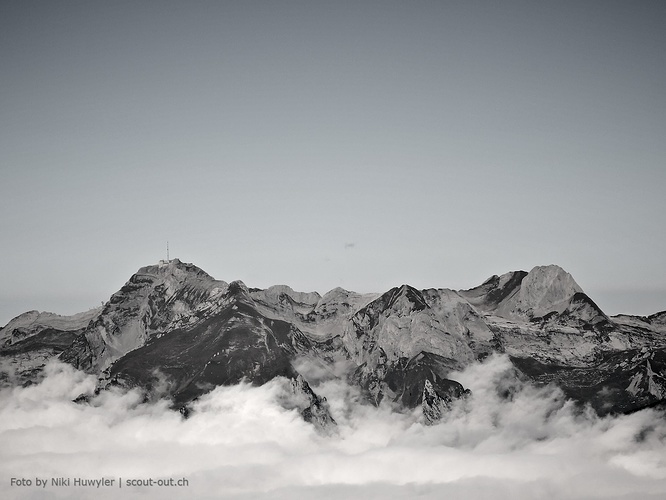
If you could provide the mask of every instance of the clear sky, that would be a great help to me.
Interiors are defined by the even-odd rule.
[[[363,292],[382,291],[405,282],[417,287],[470,288],[494,274],[551,263],[562,265],[607,313],[649,314],[666,308],[666,2],[656,1],[259,1],[3,1],[0,9],[0,324],[31,308],[69,314],[97,306],[119,288],[139,268],[164,258],[167,239],[173,256],[195,264],[219,279],[260,287],[286,283],[298,290],[324,292],[336,286]]]

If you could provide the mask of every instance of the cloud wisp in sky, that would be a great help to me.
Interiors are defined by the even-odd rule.
[[[106,391],[94,396],[95,379],[64,364],[50,363],[45,380],[38,385],[2,391],[0,402],[0,488],[3,498],[83,498],[88,491],[80,486],[35,488],[34,478],[186,478],[187,487],[123,487],[122,498],[182,498],[184,489],[193,498],[411,498],[527,498],[661,498],[666,492],[666,423],[661,413],[648,409],[630,415],[601,418],[576,408],[555,388],[535,388],[516,379],[507,357],[497,356],[451,376],[473,391],[472,397],[458,403],[439,425],[423,426],[420,410],[400,412],[385,403],[376,408],[361,403],[359,391],[336,378],[321,376],[312,383],[316,391],[326,396],[338,425],[337,433],[325,437],[301,419],[296,410],[284,408],[288,381],[278,378],[259,388],[244,384],[218,388],[199,400],[188,420],[169,409],[166,401],[146,402],[138,391]],[[98,498],[118,498],[118,488],[102,487],[94,491]],[[32,487],[9,486],[11,477],[34,479]],[[88,405],[71,402],[80,394],[91,395]]]

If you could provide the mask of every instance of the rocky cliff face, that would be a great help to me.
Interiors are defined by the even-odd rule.
[[[175,260],[141,268],[104,306],[99,315],[61,356],[62,360],[71,363],[78,368],[94,373],[101,371],[126,354],[144,345],[151,337],[163,335],[180,327],[193,327],[215,310],[224,307],[224,297],[228,286],[225,282],[217,281],[195,266]]]
[[[439,422],[444,415],[450,410],[454,401],[470,394],[470,390],[463,390],[461,385],[450,384],[447,388],[440,387],[436,389],[429,379],[426,379],[424,385],[421,401],[421,406],[425,425],[433,425]]]
[[[99,317],[102,308],[98,308],[71,316],[61,316],[50,313],[41,313],[37,311],[30,311],[20,315],[9,322],[4,328],[0,329],[0,380],[14,384],[20,384],[28,382],[39,375],[40,370],[48,360],[61,354],[71,346],[86,329],[89,323]]]
[[[438,379],[446,380],[446,374],[453,369],[459,369],[492,351],[493,334],[472,306],[453,291],[445,289],[419,291],[406,285],[390,290],[351,315],[343,336],[344,350],[358,366],[353,378],[368,392],[370,399],[378,404],[386,395],[395,401],[412,404],[416,403],[411,396],[405,396],[406,387],[414,391],[413,384],[417,380],[416,394],[422,391],[426,373],[436,374],[437,378],[432,380],[437,384]]]
[[[577,328],[595,329],[603,328],[610,320],[583,291],[570,274],[558,266],[549,266],[537,266],[528,273],[521,271],[508,273],[499,277],[494,275],[482,285],[470,290],[461,291],[460,294],[478,309],[484,313],[509,320],[537,323],[546,326],[571,326]]]
[[[334,432],[335,420],[331,417],[326,403],[326,399],[316,395],[302,375],[299,375],[292,379],[290,384],[291,392],[296,398],[296,406],[299,410],[305,421],[313,424],[320,432],[328,434]]]
[[[306,357],[324,366],[342,358],[352,366],[347,380],[361,387],[369,403],[378,404],[384,399],[409,408],[421,407],[425,423],[435,423],[453,402],[467,393],[450,373],[496,352],[507,353],[521,374],[539,384],[556,383],[574,400],[592,405],[599,413],[625,412],[663,403],[666,399],[666,311],[648,317],[606,316],[567,272],[556,266],[545,266],[492,277],[478,287],[468,290],[433,289],[419,290],[404,284],[381,294],[359,294],[337,288],[321,296],[317,292],[301,293],[281,284],[265,290],[247,288],[242,282],[219,282],[195,266],[175,260],[141,268],[101,309],[66,318],[34,311],[17,317],[0,331],[0,366],[5,384],[27,383],[39,376],[39,368],[53,356],[100,377],[100,386],[143,387],[148,397],[167,397],[187,414],[187,404],[218,385],[235,384],[243,380],[259,385],[279,376],[289,379],[302,416],[322,430],[334,426],[325,401],[312,389],[294,361]]]
[[[107,372],[107,382],[129,387],[138,386],[146,388],[157,395],[171,397],[177,405],[183,405],[219,385],[237,384],[244,379],[253,383],[262,384],[278,376],[295,377],[299,374],[291,367],[291,361],[297,355],[307,353],[311,348],[311,343],[298,329],[288,322],[266,318],[257,312],[246,288],[241,282],[232,282],[223,295],[219,297],[219,306],[212,309],[201,319],[172,329],[167,333],[154,335],[143,345],[129,352],[114,363]]]

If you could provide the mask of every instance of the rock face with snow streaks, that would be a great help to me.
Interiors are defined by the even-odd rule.
[[[470,390],[462,390],[462,386],[451,385],[444,390],[441,389],[438,391],[429,379],[425,379],[421,402],[421,406],[425,425],[433,425],[439,422],[442,418],[451,408],[454,401],[470,394]]]
[[[449,370],[461,368],[492,351],[493,334],[472,306],[453,291],[444,289],[419,291],[407,285],[390,290],[354,313],[343,338],[345,349],[358,366],[354,378],[366,390],[373,401],[379,403],[386,395],[395,401],[416,404],[412,397],[405,399],[405,387],[412,387],[415,378],[421,392],[424,381],[424,370],[436,373],[438,377],[445,380]]]
[[[291,379],[290,386],[292,394],[301,400],[296,404],[305,421],[311,423],[320,431],[324,433],[331,433],[336,424],[335,420],[331,417],[326,400],[326,399],[315,394],[303,376],[299,374],[296,378]]]
[[[299,359],[308,359],[327,367],[344,358],[351,368],[346,375],[348,381],[359,386],[370,404],[386,401],[408,408],[421,408],[426,423],[434,424],[465,391],[452,373],[495,352],[507,353],[518,371],[538,384],[556,383],[573,400],[590,404],[600,413],[629,412],[666,401],[666,311],[646,317],[605,315],[568,273],[553,264],[491,277],[478,287],[457,291],[444,288],[419,290],[404,284],[381,294],[361,294],[337,288],[325,294],[298,292],[283,284],[264,290],[246,287],[241,281],[220,282],[195,266],[176,259],[141,268],[102,308],[68,318],[34,311],[17,317],[0,330],[0,367],[4,384],[23,384],[39,378],[39,368],[53,356],[100,377],[100,387],[112,385],[143,388],[148,397],[167,397],[186,413],[189,403],[217,386],[247,382],[260,385],[279,376],[288,379],[302,416],[322,430],[335,425],[324,400],[297,367]]]
[[[195,266],[175,260],[141,268],[104,306],[100,314],[62,355],[61,359],[81,369],[94,373],[104,369],[126,354],[142,346],[154,336],[163,335],[179,327],[189,327],[197,324],[214,310],[223,306],[222,297],[228,286],[225,282],[217,281]]]
[[[28,382],[39,374],[43,366],[50,358],[58,356],[72,345],[75,340],[84,332],[89,323],[99,316],[102,308],[99,308],[70,316],[60,316],[55,314],[32,311],[22,314],[10,321],[0,332],[0,380],[4,380],[14,384],[20,384]]]

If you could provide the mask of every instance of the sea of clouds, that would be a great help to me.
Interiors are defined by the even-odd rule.
[[[236,499],[351,498],[605,499],[666,498],[666,420],[663,413],[648,409],[629,415],[601,418],[589,411],[580,411],[555,388],[536,388],[517,379],[507,356],[495,356],[450,376],[472,390],[472,397],[458,402],[439,425],[425,426],[420,410],[400,411],[386,403],[376,407],[363,403],[359,391],[332,373],[304,360],[298,365],[317,393],[326,397],[338,428],[332,434],[321,433],[303,420],[294,405],[284,404],[290,398],[289,381],[278,378],[258,388],[247,384],[217,388],[196,402],[187,420],[162,400],[148,402],[139,391],[108,390],[94,395],[96,379],[59,362],[48,363],[44,380],[39,384],[2,390],[0,394],[0,497],[10,499],[61,498],[232,498]],[[187,487],[103,487],[98,489],[52,486],[50,478],[187,478]],[[11,478],[32,478],[33,486],[11,486]],[[49,480],[47,488],[35,487],[35,477]],[[90,397],[86,404],[71,401],[83,393]],[[334,371],[345,371],[343,362]]]

